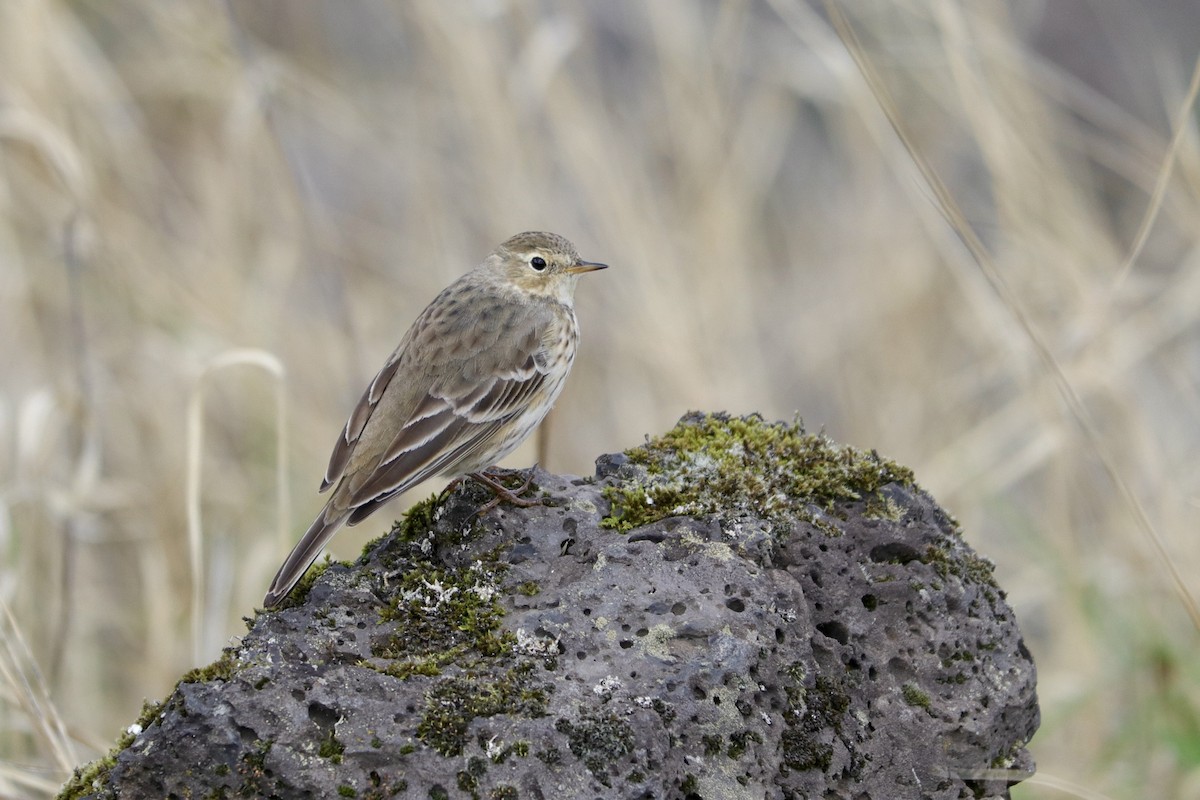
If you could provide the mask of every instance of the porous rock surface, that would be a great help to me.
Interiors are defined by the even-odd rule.
[[[739,440],[764,432],[803,432],[751,418],[691,415],[676,430],[688,434],[653,448],[600,458],[594,480],[534,472],[543,506],[500,506],[477,516],[489,494],[469,481],[440,502],[422,504],[352,565],[333,564],[285,609],[257,615],[244,639],[213,667],[188,675],[111,760],[78,775],[63,797],[308,798],[834,798],[875,799],[1008,797],[1007,786],[1033,771],[1025,745],[1038,725],[1034,666],[989,565],[964,543],[954,522],[895,464],[809,436],[837,458],[871,468],[840,496],[784,497],[763,465],[785,461],[793,472],[810,468],[797,448]],[[745,467],[750,480],[727,480],[733,463]],[[714,440],[721,458],[701,448]]]

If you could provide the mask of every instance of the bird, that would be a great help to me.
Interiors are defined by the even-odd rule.
[[[515,450],[538,426],[559,396],[575,357],[580,332],[573,305],[576,282],[582,274],[607,268],[606,264],[582,260],[573,244],[561,235],[530,230],[510,237],[475,267],[442,291],[420,314],[363,393],[338,437],[319,491],[333,490],[324,506],[279,569],[263,600],[266,609],[279,605],[304,574],[327,542],[342,526],[360,523],[392,498],[435,475],[473,477],[509,499],[514,496],[482,472]]]

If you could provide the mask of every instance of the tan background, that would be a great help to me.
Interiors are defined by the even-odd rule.
[[[364,384],[431,296],[512,233],[531,228],[558,231],[613,268],[580,282],[581,353],[552,421],[545,467],[586,475],[596,454],[632,446],[694,408],[791,419],[902,461],[961,522],[971,543],[994,560],[1039,666],[1044,726],[1032,745],[1042,774],[1014,797],[1200,797],[1200,655],[1195,628],[1156,548],[1160,546],[1192,592],[1200,592],[1200,141],[1188,92],[1200,37],[1200,11],[1193,2],[847,2],[858,50],[882,81],[872,90],[823,10],[793,0],[708,2],[255,2],[80,2],[7,0],[0,8],[0,597],[8,607],[0,659],[0,797],[42,797],[63,778],[62,766],[93,756],[137,715],[142,698],[162,698],[182,671],[211,658],[241,630],[286,549],[321,503],[315,491],[334,436]],[[199,585],[190,571],[186,508],[190,402],[201,388],[198,488],[204,535]],[[942,181],[987,255],[982,268],[944,218],[920,160]],[[336,556],[349,559],[404,509],[405,500],[334,540]],[[913,147],[904,148],[880,108],[885,93]],[[283,430],[285,493],[279,501],[276,430]],[[201,373],[249,347],[253,362]],[[534,461],[532,444],[509,463]],[[1145,247],[1130,259],[1146,219]]]

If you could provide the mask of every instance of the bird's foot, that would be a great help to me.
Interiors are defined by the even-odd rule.
[[[542,501],[537,498],[526,498],[521,496],[529,489],[532,483],[534,468],[530,468],[527,474],[524,483],[514,490],[506,487],[501,481],[508,474],[502,475],[489,469],[469,474],[470,478],[485,486],[493,492],[493,498],[477,512],[478,517],[495,508],[501,501],[523,508],[542,505]]]

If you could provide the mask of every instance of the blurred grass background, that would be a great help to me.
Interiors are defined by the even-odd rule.
[[[1200,8],[1193,2],[860,0],[842,5],[856,42],[849,50],[823,7],[787,0],[332,2],[261,0],[257,3],[3,0],[0,12],[0,540],[0,798],[47,797],[74,764],[103,751],[140,708],[239,634],[293,538],[321,505],[316,489],[335,435],[366,381],[433,294],[517,230],[553,229],[614,269],[581,282],[577,304],[585,339],[551,423],[545,467],[588,475],[592,459],[667,429],[688,408],[803,419],[809,428],[901,460],[961,522],[972,545],[995,561],[1039,668],[1043,726],[1032,744],[1040,776],[1014,790],[1014,798],[1200,798],[1200,647],[1168,560],[1193,594],[1200,584],[1200,153],[1193,76],[1200,40]],[[199,581],[193,579],[185,503],[190,441],[203,528]],[[334,555],[348,559],[403,511],[404,501],[333,540]],[[962,213],[958,231],[942,217],[933,174]],[[961,243],[964,224],[980,238],[984,266]],[[533,462],[528,444],[509,463]]]

